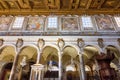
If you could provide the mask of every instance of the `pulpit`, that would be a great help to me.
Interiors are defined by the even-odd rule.
[[[99,72],[100,74],[101,80],[116,80],[116,73],[113,67],[112,69],[110,66],[111,61],[115,58],[114,53],[113,53],[109,50],[108,49],[106,55],[105,53],[101,53],[101,55],[97,55],[96,58],[97,61],[100,68]]]

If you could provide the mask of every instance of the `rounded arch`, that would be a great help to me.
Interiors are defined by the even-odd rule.
[[[114,52],[115,57],[116,57],[118,60],[120,56],[120,52],[118,47],[114,45],[106,45],[104,49],[105,53],[107,49],[109,49]]]
[[[0,52],[0,59],[3,61],[13,61],[16,54],[15,48],[14,45],[5,45],[1,47]]]
[[[37,58],[37,55],[39,51],[36,47],[29,45],[25,45],[27,46],[24,46],[21,48],[19,53],[18,54],[20,57],[22,55],[27,57],[27,59],[32,59],[32,58],[36,56]],[[34,59],[35,59],[35,58],[34,58]]]
[[[60,52],[60,50],[58,46],[56,45],[58,44],[45,44],[43,48],[43,49],[48,46],[50,46],[54,48],[59,52]]]
[[[100,48],[98,46],[94,45],[86,45],[84,48],[84,55],[89,59],[90,59],[97,54],[101,53],[100,52]]]
[[[73,44],[67,44],[64,46],[63,51],[64,49],[65,48],[69,46],[75,48],[78,52],[79,55],[80,49],[77,45]]]
[[[42,53],[40,57],[42,57],[40,59],[40,63],[45,64],[51,60],[57,62],[58,62],[60,53],[59,53],[58,49],[59,50],[56,46],[55,48],[55,45],[53,46],[52,47],[50,43],[49,45],[45,45],[42,50]]]
[[[77,56],[78,54],[79,56],[79,51],[81,50],[77,48],[80,48],[75,45],[71,44],[67,45],[65,45],[63,49],[63,53],[62,56],[66,53],[64,53],[66,49],[66,52],[68,47],[68,51],[70,51],[69,53],[71,53],[75,52]],[[72,50],[73,51],[71,51],[71,50]],[[71,56],[72,56],[72,55],[71,54]]]
[[[100,55],[100,52],[101,48],[97,45],[86,44],[84,47],[84,48],[88,46],[89,46],[93,47],[97,49]]]
[[[25,47],[30,46],[37,50],[37,55],[39,53],[39,49],[37,45],[35,44],[25,44],[21,47],[20,51],[25,48]]]
[[[13,44],[3,44],[0,48],[0,49],[6,46],[11,46],[15,48],[16,50],[16,46]]]
[[[9,61],[11,62],[3,62],[1,66],[0,65],[1,69],[0,73],[1,75],[0,76],[0,80],[5,80],[5,75],[9,75],[10,72],[12,68],[13,62]],[[7,77],[7,79],[8,79],[8,78]]]

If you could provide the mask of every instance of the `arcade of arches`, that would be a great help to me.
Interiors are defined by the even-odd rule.
[[[120,71],[120,52],[119,39],[115,37],[109,38],[111,37],[96,37],[98,38],[92,37],[87,37],[81,36],[81,38],[73,36],[71,40],[69,36],[64,37],[58,36],[60,37],[45,36],[41,38],[35,36],[29,37],[24,37],[24,36],[20,38],[16,36],[10,38],[11,36],[6,37],[8,38],[4,37],[1,39],[0,56],[0,80],[120,80],[120,75],[119,77]]]
[[[120,0],[0,0],[0,80],[120,80]]]

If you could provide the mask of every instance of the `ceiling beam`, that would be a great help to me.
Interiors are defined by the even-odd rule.
[[[104,9],[100,10],[96,9],[89,9],[91,10],[87,9],[89,10],[82,9],[78,9],[76,10],[62,10],[56,11],[58,10],[52,10],[52,14],[53,13],[56,15],[66,15],[71,14],[72,16],[72,14],[76,15],[87,14],[120,14],[120,9],[115,9],[117,10],[111,9]],[[49,15],[51,12],[51,10],[41,10],[35,9],[37,10],[33,9],[35,10],[26,10],[28,9],[24,10],[26,9],[23,9],[19,10],[7,10],[3,11],[5,10],[0,10],[0,15],[4,15],[2,14],[9,15],[21,15],[19,14],[24,15],[31,15],[29,14],[33,15],[37,15],[35,14],[42,15]]]
[[[78,9],[80,2],[80,0],[74,0],[76,1],[70,0],[69,9]]]
[[[9,9],[9,8],[5,1],[1,0],[0,1],[0,2],[5,9]]]
[[[45,5],[47,10],[49,9],[48,2],[48,0],[44,0]]]
[[[101,0],[99,5],[98,5],[97,9],[100,9],[105,1],[106,0]]]
[[[115,9],[118,9],[120,6],[120,0],[117,5],[116,7],[115,5]]]
[[[58,10],[60,9],[60,0],[54,0],[57,2],[55,2]]]
[[[89,8],[91,4],[92,0],[88,0],[86,7],[86,9],[90,9]]]
[[[0,4],[0,8],[3,10],[4,9],[1,3]]]
[[[44,1],[47,9],[58,9],[59,11],[60,7],[60,0],[46,0]]]
[[[30,0],[18,0],[18,2],[21,8],[30,8],[31,10],[31,7],[29,1]]]
[[[70,0],[69,9],[72,9],[73,0]]]
[[[17,2],[15,0],[14,3],[19,10],[21,9]]]

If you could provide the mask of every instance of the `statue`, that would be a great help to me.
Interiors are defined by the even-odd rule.
[[[23,68],[27,63],[26,62],[26,56],[24,56],[20,64]]]
[[[101,80],[116,80],[116,73],[114,69],[110,67],[111,60],[112,61],[115,57],[113,52],[111,52],[111,50],[108,49],[107,52],[107,54],[103,53],[100,54],[102,55],[98,55],[97,54],[96,59],[100,67],[99,73],[100,73]]]

